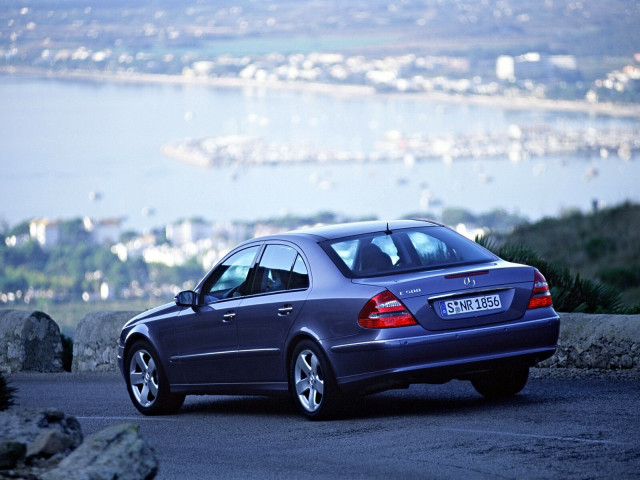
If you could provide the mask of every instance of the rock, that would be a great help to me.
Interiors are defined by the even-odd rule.
[[[138,433],[138,427],[132,424],[124,424],[110,427],[95,434],[86,437],[82,445],[60,462],[58,466],[41,475],[43,480],[109,480],[113,479],[126,480],[141,480],[154,478],[157,472],[158,466],[154,451],[151,447]]]
[[[158,463],[152,447],[139,435],[137,426],[130,424],[113,426],[85,438],[84,443],[80,426],[75,418],[53,409],[39,410],[15,407],[0,413],[0,478],[11,478],[49,480],[148,480],[154,478],[158,469]]]
[[[62,346],[59,326],[45,313],[37,311],[31,311],[11,310],[0,310],[0,372],[8,373],[20,371],[63,372],[62,355]]]
[[[46,409],[40,410],[18,407],[13,407],[0,413],[0,437],[14,441],[26,444],[28,449],[43,433],[53,431],[57,432],[56,438],[60,439],[65,436],[68,440],[63,441],[69,444],[65,450],[70,451],[81,444],[83,437],[80,425],[75,417],[67,415],[57,409]],[[48,440],[44,437],[41,441]],[[53,442],[56,439],[49,439]]]
[[[87,315],[77,324],[75,332],[73,350],[72,372],[117,372],[117,344],[119,335],[122,328],[127,321],[137,315],[140,312],[129,312],[99,311]]]
[[[51,430],[49,429],[40,434],[34,441],[33,443],[28,446],[26,454],[27,459],[38,457],[45,458],[49,458],[57,454],[65,452],[74,446],[74,439],[71,435],[60,432],[57,430]]]

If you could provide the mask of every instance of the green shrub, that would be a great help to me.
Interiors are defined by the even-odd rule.
[[[613,239],[604,237],[597,236],[584,241],[583,247],[587,255],[590,260],[597,260],[609,254],[615,253],[617,249],[616,243]]]
[[[14,396],[16,389],[10,386],[2,374],[0,374],[0,411],[4,411],[14,404]]]
[[[633,267],[614,268],[610,268],[600,272],[599,277],[602,281],[602,282],[620,289],[627,289],[631,287],[635,287],[640,286],[640,266],[631,266]]]
[[[476,242],[488,249],[506,261],[530,265],[538,269],[545,277],[549,285],[553,299],[554,308],[558,311],[567,312],[598,313],[628,313],[622,303],[622,293],[613,286],[581,278],[579,274],[574,276],[568,268],[553,264],[547,261],[539,254],[524,245],[509,245],[497,246],[489,236],[481,238],[476,238]]]

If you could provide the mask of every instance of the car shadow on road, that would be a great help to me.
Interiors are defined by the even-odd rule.
[[[403,395],[398,392],[386,392],[381,394],[357,398],[350,402],[345,412],[350,418],[380,418],[398,416],[426,416],[433,417],[455,415],[462,413],[483,413],[493,410],[505,411],[505,409],[518,408],[536,401],[534,397],[522,394],[506,399],[494,399],[490,400],[474,394],[463,396],[455,394],[448,395],[444,394],[419,396],[415,395]]]
[[[253,396],[227,396],[206,395],[202,396],[188,396],[183,406],[179,412],[180,415],[201,414],[230,415],[259,415],[282,416],[296,416],[297,412],[295,407],[291,400],[287,397]]]
[[[451,390],[441,386],[415,385],[405,390],[394,390],[372,395],[357,397],[347,397],[335,419],[349,419],[380,418],[409,415],[414,416],[437,416],[471,412],[483,413],[489,410],[498,409],[502,411],[512,408],[517,409],[523,406],[546,401],[535,394],[521,393],[513,397],[504,399],[487,399],[473,392],[468,392],[458,387]],[[216,396],[194,396],[188,398],[178,415],[202,415],[200,414],[288,417],[302,418],[292,401],[286,397]]]

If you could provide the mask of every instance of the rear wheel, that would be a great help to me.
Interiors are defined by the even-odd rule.
[[[146,341],[138,341],[132,345],[126,357],[125,370],[125,377],[130,398],[135,407],[142,413],[146,415],[155,415],[175,413],[182,405],[186,396],[172,393],[169,389],[169,383],[164,374],[157,353]]]
[[[289,368],[289,377],[290,389],[294,402],[304,416],[313,420],[327,419],[333,417],[337,413],[341,396],[336,382],[324,353],[314,342],[305,340],[298,344],[294,351]]]
[[[487,398],[505,398],[515,395],[521,391],[527,383],[529,372],[529,367],[525,366],[504,368],[473,378],[471,382],[476,391]]]

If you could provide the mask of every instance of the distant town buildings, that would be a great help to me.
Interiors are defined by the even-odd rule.
[[[84,287],[81,297],[83,301],[106,300],[113,298],[133,298],[150,294],[160,296],[175,294],[174,290],[181,287],[163,281],[141,283],[134,279],[124,286],[111,276],[119,267],[107,272],[116,263],[140,259],[148,265],[157,264],[171,268],[187,265],[193,270],[208,270],[234,246],[244,240],[264,231],[264,224],[257,230],[247,224],[228,222],[209,222],[202,219],[188,219],[175,222],[151,233],[133,234],[129,232],[123,236],[121,219],[108,218],[102,219],[85,217],[70,220],[39,218],[28,221],[28,233],[4,236],[4,242],[7,248],[20,248],[31,242],[38,244],[44,251],[50,251],[60,246],[78,247],[88,241],[97,247],[107,247],[114,256],[112,260],[106,260],[102,267],[84,272],[82,280]],[[6,292],[0,291],[0,303],[29,302],[41,298],[62,298],[69,294],[64,289],[30,287]],[[196,274],[190,281],[197,281],[200,274]]]
[[[88,234],[88,238],[95,244],[113,243],[119,239],[122,232],[122,219],[112,218],[96,220],[85,216],[82,220],[82,230]],[[39,218],[29,221],[29,235],[30,239],[35,241],[44,248],[54,247],[63,241],[63,226],[64,222],[58,219]]]
[[[496,76],[499,80],[511,82],[518,80],[532,79],[543,80],[562,79],[570,76],[571,72],[575,72],[578,66],[576,58],[571,55],[542,55],[536,52],[530,52],[518,56],[500,55],[496,61]]]
[[[98,244],[111,243],[118,241],[122,233],[122,219],[116,218],[111,218],[95,220],[88,217],[83,217],[83,224],[86,231],[90,234],[93,241]]]
[[[184,220],[180,222],[167,225],[166,228],[166,238],[174,246],[180,247],[190,243],[195,243],[212,237],[213,231],[213,225],[210,223],[202,219],[191,219],[189,220]]]
[[[340,2],[334,0],[301,4],[292,0],[268,2],[240,2],[239,6],[212,2],[159,2],[128,10],[110,2],[79,8],[72,4],[46,8],[10,4],[0,12],[0,20],[4,26],[0,34],[0,72],[33,74],[106,80],[115,77],[118,81],[234,82],[363,86],[381,92],[438,92],[497,96],[502,95],[597,101],[640,102],[640,92],[633,71],[640,63],[640,53],[630,57],[627,45],[637,44],[637,18],[627,0],[600,2],[543,2],[527,0],[516,2],[473,0],[458,2],[388,2],[381,0],[366,2]],[[604,72],[604,57],[630,62],[610,72]],[[547,53],[537,53],[536,48],[545,33],[552,32]],[[505,52],[501,55],[498,49],[504,43]]]
[[[196,258],[199,264],[206,270],[210,268],[228,251],[234,246],[242,241],[256,235],[246,224],[227,222],[209,222],[202,219],[187,219],[168,224],[165,228],[165,235],[166,241],[160,241],[156,235],[144,234],[124,242],[115,243],[111,248],[112,253],[116,254],[120,260],[124,262],[131,258],[143,258],[146,263],[159,263],[171,267],[184,265],[189,261]]]

